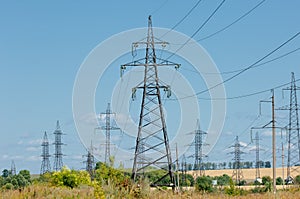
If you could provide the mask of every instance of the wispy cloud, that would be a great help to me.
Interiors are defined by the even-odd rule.
[[[41,145],[43,140],[41,138],[37,139],[29,140],[28,143],[30,145]]]
[[[30,156],[25,159],[28,161],[40,161],[41,160],[39,156]]]
[[[25,150],[28,151],[33,152],[41,150],[40,149],[40,147],[36,147],[30,146],[31,147],[26,147]]]

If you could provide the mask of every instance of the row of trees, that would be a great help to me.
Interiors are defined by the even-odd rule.
[[[233,169],[237,168],[237,166],[235,162],[229,162],[228,164],[225,162],[221,163],[209,162],[204,162],[206,163],[202,163],[202,168],[205,170],[212,170],[229,169]],[[252,168],[256,168],[256,163],[250,162],[251,161],[247,161],[243,162],[240,162],[240,168],[246,168],[244,169]],[[260,168],[271,168],[271,162],[269,161],[261,161],[258,163]],[[189,163],[187,165],[187,170],[191,170],[198,169],[200,168],[200,164],[199,166]]]
[[[0,177],[0,186],[1,188],[10,189],[15,189],[22,188],[30,184],[31,184],[31,179],[30,172],[27,170],[23,170],[19,171],[19,173],[15,175],[12,175],[12,174],[9,170],[5,169],[2,171],[2,175]]]

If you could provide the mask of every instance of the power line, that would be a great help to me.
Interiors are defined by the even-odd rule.
[[[252,67],[252,68],[256,68],[257,67],[262,66],[275,61],[283,58],[287,56],[300,50],[300,48],[297,48],[293,50],[276,57],[270,60],[263,62]],[[243,70],[244,69],[236,69],[238,70],[227,71],[216,73],[213,72],[209,73],[210,72],[205,73],[205,72],[201,74],[213,75],[217,75],[228,74],[239,72]],[[192,69],[188,69],[182,68],[182,70],[184,70],[192,72],[199,74],[199,71],[198,71],[193,68],[193,71]]]
[[[166,5],[169,0],[165,0],[162,4],[161,2],[161,5],[150,14],[153,15],[157,12],[163,7]]]
[[[210,15],[198,29],[194,32],[190,38],[186,40],[186,42],[182,44],[179,48],[168,57],[167,60],[171,58],[172,57],[187,44],[188,44],[191,39],[196,35],[198,34],[198,33],[209,21],[217,12],[225,2],[225,0],[223,0],[218,6]]]
[[[248,70],[253,68],[254,67],[259,63],[274,53],[287,44],[298,36],[300,35],[300,32],[298,32],[286,41],[261,58],[249,66],[243,69],[239,72],[232,76],[217,84],[213,86],[202,91],[198,92],[195,94],[179,98],[175,99],[168,99],[175,101],[175,100],[184,99],[196,96],[207,92],[229,81],[240,75]],[[176,50],[175,54],[177,52]]]
[[[268,92],[273,89],[274,90],[275,90],[284,86],[286,86],[290,84],[290,82],[284,84],[268,89],[267,89],[260,91],[256,92],[243,95],[231,97],[223,98],[199,98],[198,96],[198,99],[205,100],[230,100],[243,98],[252,96],[260,94],[267,92]],[[296,79],[298,80],[295,80],[295,82],[300,81],[300,79]]]
[[[200,3],[202,0],[198,0],[196,4],[187,12],[183,18],[176,23],[173,27],[160,37],[161,38],[162,38],[166,35],[173,30],[185,20],[193,11]]]
[[[251,9],[242,15],[231,23],[217,31],[209,35],[199,39],[200,40],[195,40],[198,41],[202,41],[212,37],[218,34],[219,33],[224,31],[244,18],[247,16],[261,5],[267,0],[263,0],[257,4]]]
[[[297,48],[293,50],[281,55],[270,60],[264,62],[260,64],[254,66],[251,68],[254,68],[270,63],[277,60],[285,57],[295,52],[300,50],[300,48]],[[244,69],[237,69],[239,70],[226,71],[218,73],[205,73],[208,74],[229,74],[241,71]],[[195,72],[197,72],[196,70]]]

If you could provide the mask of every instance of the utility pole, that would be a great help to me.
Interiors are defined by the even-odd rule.
[[[201,130],[200,127],[200,122],[198,118],[196,126],[194,142],[195,146],[195,157],[194,170],[198,170],[199,171],[199,175],[201,176],[205,175],[205,172],[203,164],[203,158],[206,157],[208,157],[203,154],[203,146],[205,145],[204,141],[203,136],[207,134],[207,133]]]
[[[273,171],[273,193],[276,194],[276,139],[275,122],[275,106],[274,95],[274,91],[272,88],[272,147],[273,159],[273,163],[272,167]]]
[[[63,163],[62,156],[63,158],[62,147],[65,144],[63,143],[62,142],[62,136],[63,134],[60,128],[60,125],[58,119],[56,125],[56,130],[54,132],[55,138],[55,142],[53,143],[55,147],[54,158],[54,164],[53,169],[54,171],[58,171],[62,169]]]
[[[137,89],[141,89],[143,90],[137,136],[136,141],[132,173],[132,178],[134,181],[143,176],[144,169],[151,167],[160,168],[167,172],[163,177],[170,176],[170,184],[165,186],[171,186],[174,191],[175,186],[174,175],[172,169],[172,160],[167,131],[167,127],[164,114],[160,91],[161,88],[167,93],[167,97],[171,96],[170,86],[164,85],[159,79],[158,70],[157,66],[173,66],[177,69],[180,65],[169,61],[161,59],[156,57],[155,45],[166,45],[167,42],[155,40],[153,31],[151,15],[148,18],[148,32],[146,41],[141,41],[133,43],[134,48],[140,45],[146,46],[146,53],[145,57],[123,65],[121,65],[121,70],[125,70],[127,66],[140,66],[144,67],[144,79],[139,85],[132,89],[133,91],[133,98]],[[161,182],[162,178],[154,182],[151,182],[151,186],[158,186],[163,185]]]
[[[272,94],[271,98],[271,102],[270,100],[266,101],[265,100],[261,101],[260,102],[260,115],[261,113],[261,103],[265,102],[267,103],[271,103],[272,105],[272,120],[268,123],[262,127],[252,127],[251,130],[254,129],[262,129],[269,128],[268,125],[271,124],[273,125],[271,126],[272,132],[272,164],[273,182],[273,193],[276,194],[276,135],[275,118],[275,102],[274,95],[274,91],[272,88],[271,92]]]
[[[99,114],[105,116],[105,126],[102,126],[98,128],[95,129],[98,129],[105,130],[105,163],[110,166],[113,166],[111,165],[110,164],[110,159],[111,155],[110,151],[111,145],[110,139],[111,135],[111,131],[114,130],[119,130],[121,129],[117,127],[112,124],[111,120],[111,116],[117,115],[116,114],[112,112],[110,107],[110,103],[108,103],[107,107],[106,112]]]
[[[285,182],[284,175],[284,146],[282,141],[281,145],[282,143],[282,173],[283,185],[283,189],[284,187]]]
[[[41,153],[42,161],[40,173],[41,175],[43,174],[51,171],[50,160],[49,148],[49,144],[46,131],[44,133],[43,141],[41,145],[42,147],[42,155]]]
[[[177,142],[176,144],[176,164],[177,178],[177,192],[179,193],[180,192],[180,188],[179,175],[179,162],[178,155],[178,151]]]

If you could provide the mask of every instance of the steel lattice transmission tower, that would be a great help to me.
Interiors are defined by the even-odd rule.
[[[164,89],[167,93],[168,98],[170,95],[170,87],[166,85],[163,85],[159,79],[157,66],[175,66],[177,69],[180,65],[169,61],[157,58],[155,50],[155,45],[165,45],[168,43],[154,38],[151,16],[148,17],[148,32],[146,41],[137,42],[133,43],[133,46],[144,45],[146,46],[146,54],[145,58],[139,59],[130,63],[125,64],[121,66],[121,70],[125,70],[127,66],[144,66],[144,77],[143,82],[134,88],[133,89],[133,97],[137,88],[143,90],[141,107],[136,142],[132,174],[132,179],[137,180],[138,176],[142,176],[144,171],[148,167],[160,168],[166,170],[165,177],[169,176],[171,181],[171,186],[174,186],[174,177],[172,169],[172,161],[166,124],[161,97],[160,89]],[[152,186],[162,185],[158,181],[154,182],[150,182]]]
[[[232,178],[235,179],[236,184],[239,185],[240,185],[242,178],[243,180],[243,175],[241,161],[241,154],[245,153],[241,151],[241,145],[239,141],[238,136],[236,136],[235,143],[232,147],[234,148],[234,152],[230,152],[235,155],[234,156],[233,161],[234,159],[234,168]]]
[[[87,158],[86,162],[85,160],[86,166],[86,171],[89,173],[92,180],[94,179],[94,164],[95,164],[93,152],[93,146],[91,141],[91,146],[89,150],[88,148],[88,152],[86,156]]]
[[[298,168],[292,166],[299,165],[300,161],[300,145],[299,124],[299,117],[298,113],[299,107],[297,101],[297,92],[300,88],[296,86],[296,82],[295,80],[294,73],[292,73],[291,76],[291,84],[289,88],[283,89],[285,90],[289,90],[290,92],[290,103],[288,108],[285,108],[285,110],[289,110],[289,115],[288,134],[288,151],[287,172],[287,176],[288,180],[291,176],[292,177],[291,171],[292,169],[296,169]]]
[[[62,151],[62,147],[64,144],[62,142],[62,136],[63,134],[60,128],[59,120],[58,122],[57,120],[56,129],[54,132],[55,138],[55,142],[53,143],[55,147],[54,158],[54,163],[53,170],[58,171],[59,169],[60,171],[63,166],[63,161],[62,159],[63,155]]]
[[[203,140],[203,136],[207,134],[207,133],[201,130],[200,127],[200,122],[198,118],[197,121],[195,133],[195,137],[194,141],[195,147],[195,157],[194,170],[199,170],[200,177],[201,176],[205,175],[205,172],[203,164],[203,158],[208,156],[203,154],[203,146],[206,145]]]
[[[256,179],[260,178],[260,149],[259,142],[260,138],[259,140],[259,136],[258,132],[256,132],[255,137],[253,140],[255,140],[255,147],[256,161],[255,165],[256,171],[255,179],[258,180]]]
[[[107,107],[106,112],[99,114],[105,116],[105,126],[102,126],[98,128],[95,129],[98,129],[105,130],[105,160],[104,160],[107,165],[111,164],[110,163],[111,152],[110,154],[111,145],[110,139],[111,137],[111,131],[114,130],[119,130],[121,129],[112,124],[111,117],[115,115],[116,114],[112,112],[110,107],[110,103],[108,103]]]
[[[182,158],[181,167],[181,172],[182,176],[180,177],[182,177],[181,182],[182,180],[182,184],[186,186],[187,182],[186,184],[187,180],[186,178],[187,172],[187,164],[185,155],[183,154]]]
[[[43,141],[41,145],[42,147],[42,155],[41,153],[42,161],[40,173],[41,175],[47,172],[50,172],[51,171],[50,160],[49,148],[49,144],[46,131],[44,133]]]
[[[12,160],[11,165],[11,173],[12,177],[14,175],[16,175],[16,167],[14,161],[15,160]]]

